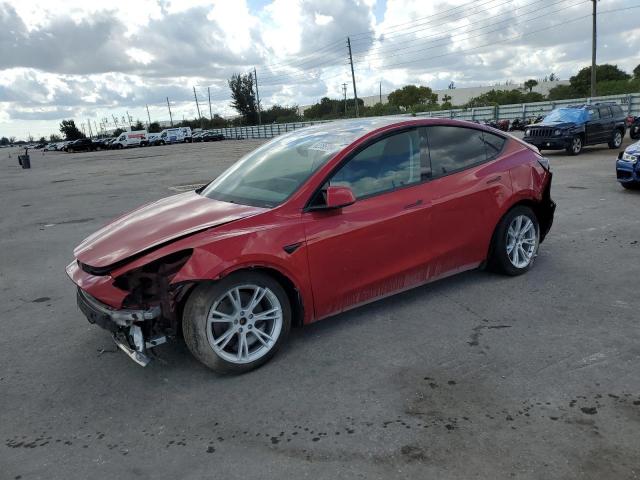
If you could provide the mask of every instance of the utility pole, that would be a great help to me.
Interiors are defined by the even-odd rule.
[[[170,124],[172,128],[173,126],[172,116],[171,112],[170,105],[168,97],[166,98],[169,112],[170,118]]]
[[[91,120],[87,120],[88,129],[90,138],[92,139],[93,135],[92,133]]]
[[[112,117],[114,121],[114,124],[117,130],[118,127],[118,122],[116,116],[112,114]]]
[[[258,84],[257,73],[255,66],[254,68],[254,77],[256,85],[257,105],[258,120],[258,124],[261,125],[261,114],[260,101]]]
[[[129,114],[128,111],[126,111],[127,121],[129,125],[129,129],[131,132],[132,127],[131,122],[132,118]]]
[[[382,95],[381,91],[382,93],[381,86],[381,80],[379,83],[379,103],[382,104]]]
[[[592,54],[591,77],[591,96],[592,98],[596,96],[596,57],[597,35],[597,0],[592,0],[593,7],[592,20]]]
[[[148,104],[146,104],[146,108],[148,116],[148,128],[150,128],[150,123],[151,123],[149,110],[148,108]]]
[[[212,110],[211,103],[210,91],[210,87],[207,87],[208,93],[208,99],[210,114],[210,119],[213,120]]]
[[[200,119],[200,125],[202,129],[203,127],[203,122],[199,107],[195,86],[193,88],[195,101],[196,103],[197,110],[199,121]]]
[[[346,95],[347,89],[347,83],[343,83],[342,86],[344,99],[345,117],[347,116],[347,99]]]
[[[95,132],[96,136],[99,136],[100,134],[100,129],[99,131],[98,126],[95,120],[92,122],[94,122]]]
[[[347,37],[347,43],[350,63],[352,76],[353,86],[355,102],[355,116],[358,117],[359,115],[358,99],[357,94],[356,84],[354,71],[352,53],[350,39],[351,38]]]

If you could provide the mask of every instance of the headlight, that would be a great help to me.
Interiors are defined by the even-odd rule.
[[[560,136],[562,134],[562,130],[560,129],[555,129],[554,131],[554,135],[556,136]]]
[[[525,136],[530,136],[531,132],[531,130],[530,129],[526,129],[525,132]]]
[[[622,157],[623,160],[626,161],[630,162],[635,164],[638,160],[638,156],[630,154],[625,152]]]

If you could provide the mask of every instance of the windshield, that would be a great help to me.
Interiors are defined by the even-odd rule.
[[[277,137],[241,159],[202,191],[201,195],[214,199],[236,203],[270,208],[282,203],[300,187],[313,173],[347,145],[374,128],[380,123],[392,123],[388,120],[363,119],[358,121],[345,121],[308,127]]]
[[[565,122],[582,123],[590,120],[590,115],[588,111],[584,109],[574,108],[560,108],[554,110],[544,118],[544,123],[563,123]]]

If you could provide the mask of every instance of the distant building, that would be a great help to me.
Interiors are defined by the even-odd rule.
[[[450,102],[455,106],[460,106],[465,104],[475,97],[493,90],[502,90],[525,89],[523,84],[505,84],[501,85],[497,85],[459,88],[435,90],[434,91],[438,96],[438,103],[443,103],[443,98],[446,94],[451,97]],[[548,81],[544,82],[540,81],[538,85],[534,87],[531,91],[547,95],[550,89],[560,85],[568,85],[571,83],[567,80],[562,81]],[[380,102],[381,97],[383,105],[388,103],[387,94],[377,95],[361,97],[365,106],[372,106]],[[300,114],[313,105],[299,106]]]

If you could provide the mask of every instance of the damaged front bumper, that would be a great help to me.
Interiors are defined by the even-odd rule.
[[[151,360],[149,349],[166,342],[167,338],[163,335],[159,335],[149,338],[145,338],[144,331],[149,329],[145,328],[145,323],[153,321],[161,316],[161,306],[154,306],[144,310],[124,309],[115,309],[101,302],[80,288],[77,289],[77,304],[90,323],[98,325],[104,329],[110,331],[117,346],[139,365],[146,366]]]

